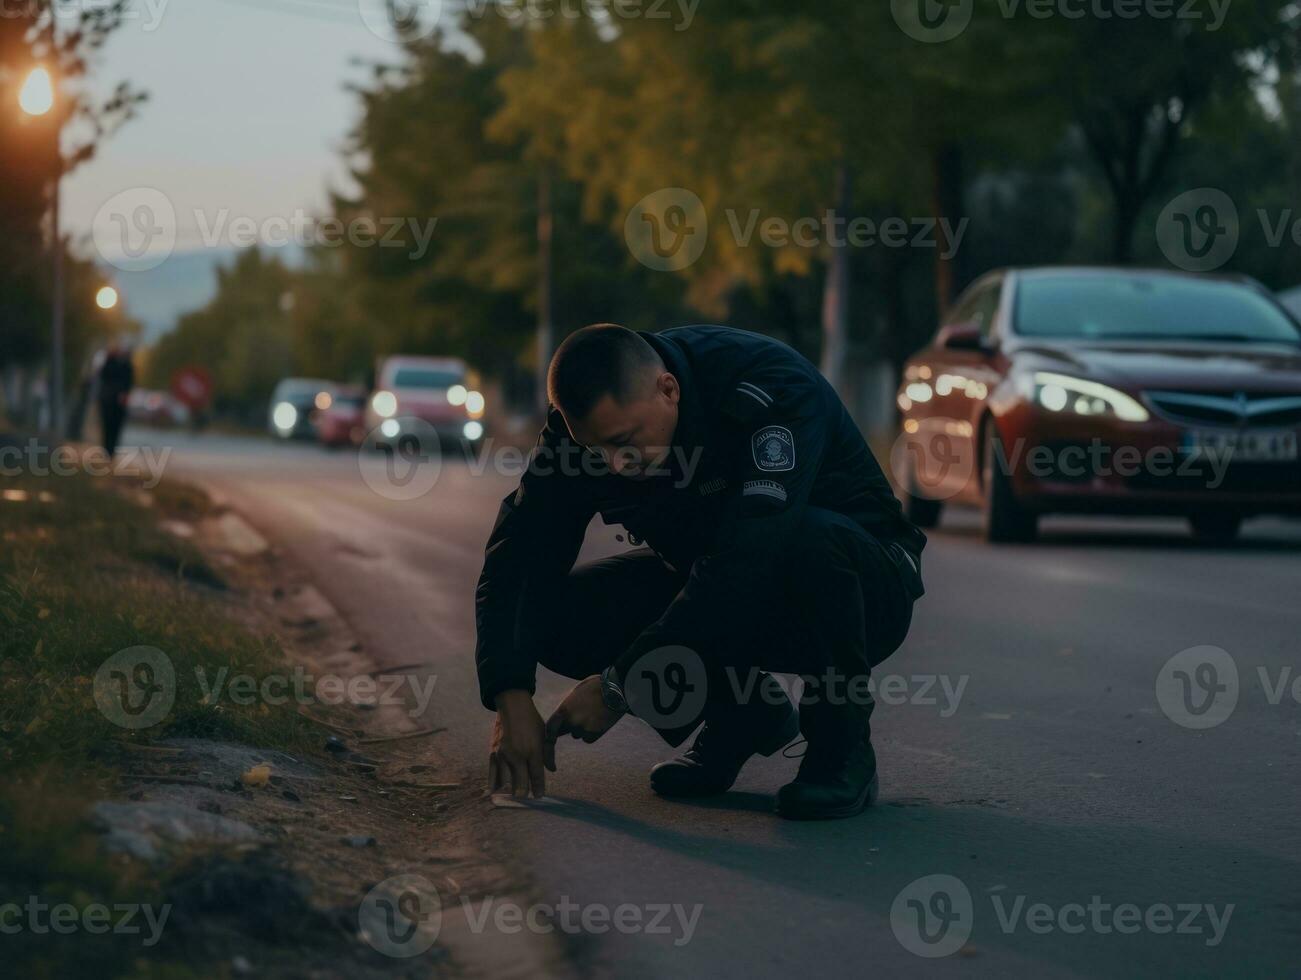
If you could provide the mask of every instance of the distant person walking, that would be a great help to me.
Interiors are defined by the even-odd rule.
[[[98,373],[98,398],[104,448],[110,458],[114,455],[126,415],[128,395],[134,383],[134,371],[129,350],[114,342],[106,351],[103,362]]]

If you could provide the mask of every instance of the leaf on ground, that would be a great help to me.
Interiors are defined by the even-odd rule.
[[[251,768],[241,776],[241,781],[245,786],[252,787],[260,787],[265,786],[269,783],[271,775],[271,767],[266,764],[259,764]]]

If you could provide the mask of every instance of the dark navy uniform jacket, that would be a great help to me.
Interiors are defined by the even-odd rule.
[[[477,662],[482,703],[494,709],[496,693],[510,689],[535,690],[535,662],[516,643],[516,614],[524,588],[560,579],[572,569],[591,518],[599,512],[607,523],[623,524],[634,542],[642,541],[687,578],[679,595],[615,665],[620,678],[641,653],[672,643],[707,650],[707,639],[754,600],[755,586],[776,562],[808,507],[826,508],[849,517],[886,544],[899,542],[916,560],[927,539],[905,518],[884,474],[833,388],[808,360],[775,339],[723,326],[699,325],[643,334],[679,382],[682,391],[673,448],[662,472],[635,479],[610,473],[600,455],[574,442],[560,413],[553,408],[518,489],[503,500],[476,592]]]

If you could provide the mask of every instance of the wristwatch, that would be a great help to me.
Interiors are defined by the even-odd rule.
[[[602,701],[606,708],[621,715],[629,712],[629,708],[622,688],[615,673],[613,665],[604,670],[600,675]]]

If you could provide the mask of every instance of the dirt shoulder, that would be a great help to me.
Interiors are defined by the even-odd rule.
[[[233,512],[196,487],[166,481],[151,489],[128,476],[6,477],[0,502],[0,613],[5,628],[0,663],[0,759],[7,774],[0,795],[0,920],[19,927],[5,942],[24,976],[309,976],[562,975],[569,972],[560,942],[529,930],[485,935],[482,905],[528,891],[483,854],[481,789],[443,774],[436,729],[425,721],[432,680],[419,664],[380,671],[304,571]],[[134,932],[111,912],[134,906]],[[100,907],[109,909],[109,929],[99,930]]]

